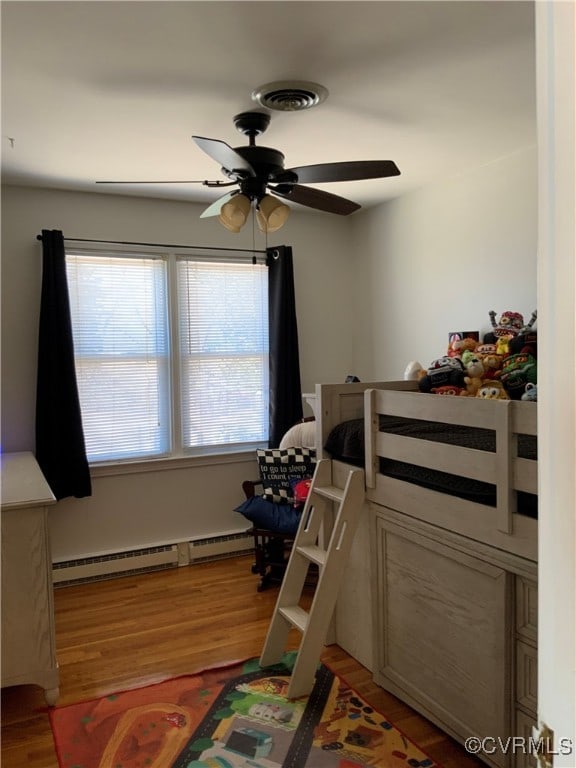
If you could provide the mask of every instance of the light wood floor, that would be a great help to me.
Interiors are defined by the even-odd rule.
[[[55,589],[57,647],[61,681],[59,706],[214,666],[259,655],[277,595],[276,587],[259,594],[256,590],[258,578],[251,573],[249,556],[81,585]],[[335,644],[324,649],[323,659],[373,706],[384,714],[445,768],[479,768],[485,766],[427,721],[373,683],[369,672]],[[6,768],[58,768],[43,693],[35,685],[2,689],[2,738],[1,765]],[[295,632],[286,648],[296,648],[300,636]]]

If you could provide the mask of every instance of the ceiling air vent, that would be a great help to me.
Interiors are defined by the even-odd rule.
[[[276,111],[302,111],[313,107],[324,101],[328,94],[327,89],[315,83],[296,81],[290,81],[269,83],[258,88],[252,92],[252,99],[264,107]]]

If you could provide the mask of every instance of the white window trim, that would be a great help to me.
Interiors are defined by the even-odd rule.
[[[254,449],[250,448],[245,450],[236,450],[221,454],[174,456],[142,460],[127,460],[106,463],[102,462],[90,464],[90,474],[92,478],[106,477],[185,469],[204,467],[221,466],[233,464],[243,464],[256,461]],[[268,447],[263,443],[260,447]]]

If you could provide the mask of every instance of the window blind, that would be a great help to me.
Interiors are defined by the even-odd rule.
[[[259,443],[268,439],[268,402],[269,398],[267,269],[265,265],[248,263],[214,263],[181,257],[177,263],[181,419],[183,448],[192,452],[207,448],[216,449],[225,446]]]
[[[170,356],[166,260],[161,258],[138,256],[91,255],[67,252],[67,269],[78,384],[88,459],[93,462],[161,456],[169,452],[171,440]]]
[[[268,315],[268,267],[243,259],[148,251],[113,251],[80,246],[67,250],[67,269],[79,393],[88,458],[91,463],[154,458],[189,453],[208,453],[242,449],[268,442],[269,426]]]

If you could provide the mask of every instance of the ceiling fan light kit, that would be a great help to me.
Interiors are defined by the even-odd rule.
[[[275,197],[266,195],[259,200],[254,201],[255,215],[260,231],[267,233],[278,231],[285,224],[290,212],[290,208]],[[253,201],[248,197],[242,194],[237,194],[223,204],[218,215],[218,220],[225,228],[234,233],[239,233],[246,222],[253,207]]]

